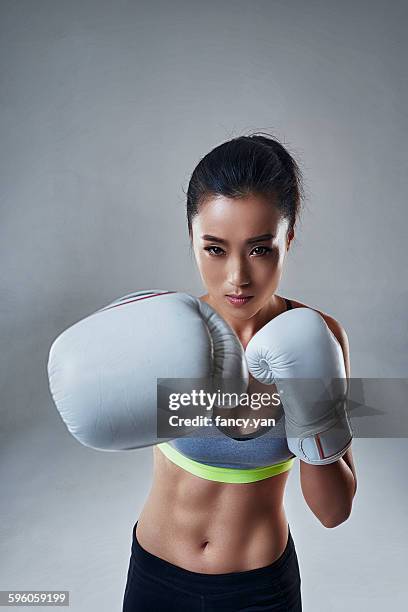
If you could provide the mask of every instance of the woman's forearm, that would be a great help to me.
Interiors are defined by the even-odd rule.
[[[347,519],[351,512],[353,500],[356,489],[356,481],[352,470],[343,458],[342,458],[336,462],[326,465],[313,465],[300,461],[300,477],[302,493],[307,504],[314,514],[325,527],[336,527]]]

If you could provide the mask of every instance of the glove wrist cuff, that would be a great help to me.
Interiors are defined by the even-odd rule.
[[[313,432],[299,437],[287,437],[288,448],[298,457],[306,463],[318,465],[325,465],[335,462],[343,456],[351,444],[353,436],[351,425],[345,408],[336,423],[327,429]]]

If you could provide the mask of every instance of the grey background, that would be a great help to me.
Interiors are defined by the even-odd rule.
[[[174,288],[199,295],[203,290],[188,247],[183,190],[196,163],[209,150],[226,139],[253,130],[268,130],[284,141],[302,164],[307,186],[307,204],[279,293],[322,309],[338,319],[349,333],[353,377],[407,377],[406,176],[407,145],[406,2],[377,1],[205,1],[1,1],[1,151],[0,298],[1,522],[0,589],[68,589],[73,611],[120,611],[130,552],[131,532],[150,487],[152,475],[151,448],[125,453],[104,453],[85,448],[70,437],[52,403],[47,387],[46,362],[51,341],[65,328],[115,298],[137,289]],[[401,609],[408,596],[405,568],[408,440],[358,440],[353,445],[360,485],[350,520],[333,530],[324,529],[309,510],[301,494],[297,467],[290,476],[285,503],[301,567],[304,610],[317,612]]]

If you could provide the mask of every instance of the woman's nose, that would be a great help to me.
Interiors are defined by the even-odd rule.
[[[250,281],[248,270],[245,263],[240,260],[231,263],[228,273],[228,280],[231,286],[236,287],[240,287],[244,285],[249,285]]]

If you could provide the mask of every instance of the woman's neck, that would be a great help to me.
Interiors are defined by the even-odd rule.
[[[272,319],[282,313],[286,311],[286,305],[284,299],[280,296],[274,294],[264,306],[264,307],[253,316],[247,319],[233,317],[229,312],[227,313],[210,299],[212,297],[207,294],[198,299],[207,303],[218,312],[230,326],[234,330],[244,347],[257,332]]]

